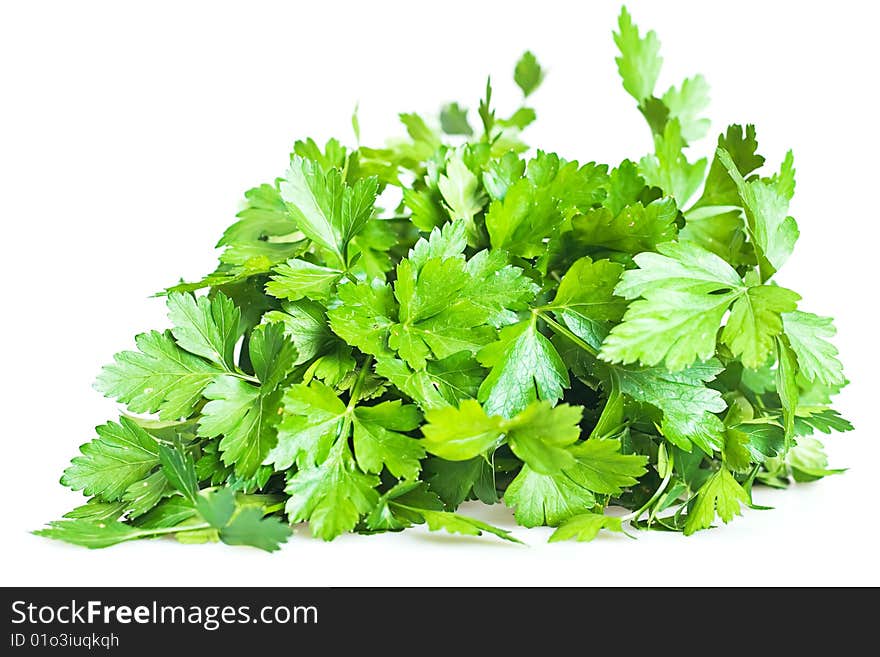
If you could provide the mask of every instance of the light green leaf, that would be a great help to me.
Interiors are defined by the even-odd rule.
[[[87,495],[98,495],[108,501],[118,500],[132,484],[142,481],[159,463],[157,440],[129,418],[122,417],[119,424],[110,422],[95,429],[99,437],[80,447],[81,456],[74,457],[61,479],[62,484],[74,490],[81,490]]]
[[[643,38],[627,10],[623,6],[618,21],[619,31],[614,34],[614,40],[621,54],[616,60],[619,73],[623,82],[624,89],[640,103],[653,95],[654,89],[663,61],[659,54],[660,44],[655,31],[648,31]]]
[[[427,158],[441,145],[440,137],[435,131],[428,126],[422,117],[414,113],[400,113],[399,118],[406,128],[408,134],[415,144],[421,147]]]
[[[613,169],[608,177],[607,188],[607,197],[603,205],[610,211],[613,217],[618,216],[624,208],[635,204],[645,189],[646,183],[643,177],[639,174],[638,168],[632,161],[624,159],[617,168]]]
[[[280,394],[262,394],[260,388],[232,376],[223,376],[211,383],[205,391],[205,395],[210,401],[205,405],[198,427],[198,435],[210,438],[221,436],[220,447],[224,464],[235,466],[235,472],[246,478],[254,474],[276,441],[275,426],[279,417],[277,411]]]
[[[327,311],[331,329],[343,340],[367,353],[378,356],[392,353],[387,346],[388,333],[392,325],[396,322],[397,312],[391,287],[378,281],[370,283],[347,284],[339,286],[338,295],[342,305]]]
[[[616,495],[620,494],[624,488],[634,485],[639,477],[645,473],[646,456],[635,454],[622,454],[620,440],[593,438],[577,444],[570,450],[577,460],[578,480],[587,488],[597,493]]]
[[[168,482],[187,499],[194,503],[199,491],[199,483],[192,457],[181,444],[177,443],[173,448],[165,444],[159,445],[159,460],[161,464],[163,473]]]
[[[505,422],[503,427],[507,434],[507,439],[514,454],[539,474],[556,474],[574,465],[575,459],[568,447],[577,441],[580,435],[581,408],[562,404],[554,408],[546,400],[531,404],[514,418]]]
[[[514,81],[521,90],[524,96],[527,97],[536,90],[543,80],[544,73],[534,54],[527,50],[521,57],[515,66],[514,75]]]
[[[274,310],[265,312],[261,320],[265,323],[280,323],[283,327],[284,333],[293,344],[296,350],[295,365],[309,361],[319,355],[328,351],[334,344],[340,342],[330,332],[325,315],[324,307],[316,302],[305,300],[294,302],[284,303],[281,310]]]
[[[619,321],[626,308],[626,301],[622,298],[614,295],[614,290],[624,270],[622,265],[605,260],[593,261],[587,256],[576,261],[565,274],[559,284],[555,298],[544,308],[554,312],[561,321],[579,337],[598,350],[602,341],[609,331],[611,322]]]
[[[522,178],[508,187],[503,200],[493,201],[486,214],[486,223],[492,247],[505,250],[513,254],[528,258],[540,255],[545,249],[544,240],[562,224],[562,216],[558,208],[558,203],[548,188],[540,188],[527,178]]]
[[[504,496],[504,503],[515,508],[515,516],[518,523],[524,527],[546,526],[555,526],[571,517],[591,510],[596,504],[594,494],[586,488],[578,477],[579,472],[575,470],[573,475],[567,472],[554,475],[542,475],[531,470],[528,465],[524,465],[521,471],[508,487]]]
[[[614,366],[613,370],[618,378],[621,391],[635,401],[650,404],[663,412],[662,432],[672,443],[689,452],[693,443],[710,456],[722,447],[723,423],[714,413],[721,413],[727,407],[720,392],[705,385],[716,377],[724,368],[714,359],[703,363],[697,363],[677,372],[671,372],[662,368],[644,368],[621,366]]]
[[[644,206],[638,203],[624,207],[616,216],[606,207],[590,210],[584,214],[576,216],[572,221],[574,236],[583,246],[592,250],[603,248],[632,254],[654,250],[658,244],[669,241],[676,236],[677,230],[675,222],[677,215],[677,207],[671,197],[664,197]]]
[[[798,407],[800,391],[797,381],[798,365],[796,357],[785,336],[777,336],[775,340],[776,344],[777,366],[775,379],[776,389],[781,401],[783,413],[783,424],[785,431],[785,446],[787,451],[794,433],[794,425],[795,417]]]
[[[346,413],[346,407],[331,388],[317,381],[313,381],[309,385],[297,384],[290,387],[285,391],[282,403],[284,413],[278,424],[277,443],[267,454],[265,462],[273,465],[277,471],[288,470],[295,462],[299,468],[308,468],[324,461],[332,446],[339,437],[342,421]]]
[[[593,513],[585,513],[570,518],[562,523],[549,538],[549,542],[557,542],[565,540],[575,540],[579,542],[588,542],[593,540],[599,533],[601,529],[617,532],[623,532],[621,518]]]
[[[482,521],[450,512],[420,509],[418,511],[425,521],[430,531],[444,530],[450,533],[471,536],[481,536],[484,531],[511,542],[522,543],[508,531],[498,528]]]
[[[291,166],[285,179],[280,184],[281,195],[301,232],[314,242],[324,247],[336,255],[340,264],[347,264],[347,248],[352,239],[362,230],[371,217],[378,188],[376,177],[362,178],[351,187],[342,180],[341,172],[336,167],[325,171],[315,162],[296,155],[291,158]]]
[[[602,346],[601,356],[608,361],[628,363],[638,361],[651,367],[663,361],[671,371],[683,369],[697,360],[709,360],[715,353],[717,331],[730,305],[748,289],[734,269],[715,254],[689,243],[667,243],[658,247],[659,253],[642,253],[634,258],[640,269],[625,272],[614,293],[627,298],[644,297],[630,305],[621,323],[613,328]]]
[[[673,371],[683,369],[698,359],[703,360],[710,358],[715,352],[716,332],[730,304],[738,295],[734,292],[723,294],[696,294],[680,291],[659,289],[651,292],[650,298],[633,302],[625,314],[623,322],[614,327],[603,344],[601,354],[607,361],[628,363],[639,361],[651,367],[665,360],[666,367]]]
[[[769,265],[769,270],[761,269],[764,280],[780,269],[791,253],[799,234],[797,224],[794,219],[787,214],[790,200],[787,189],[793,189],[793,171],[788,158],[789,165],[787,169],[784,164],[780,180],[769,182],[761,179],[745,181],[731,155],[720,147],[717,152],[717,157],[725,167],[736,186],[746,214],[748,232],[759,253]]]
[[[789,289],[776,286],[761,285],[749,288],[745,294],[739,297],[732,307],[731,312],[721,336],[722,341],[729,346],[734,356],[738,357],[747,368],[758,369],[766,363],[773,349],[773,339],[783,331],[781,314],[795,310],[800,296]]]
[[[414,406],[402,406],[398,399],[371,407],[357,407],[354,413],[354,452],[358,464],[364,472],[379,474],[385,466],[391,474],[398,478],[407,479],[416,479],[421,468],[420,461],[425,455],[425,449],[422,442],[398,432],[413,430],[421,423],[421,415]]]
[[[400,359],[378,359],[375,368],[377,374],[386,378],[402,392],[425,409],[457,404],[466,399],[475,398],[480,384],[485,377],[486,372],[468,352],[460,352],[444,359],[427,362],[425,370],[413,371]]]
[[[474,223],[474,217],[481,211],[487,197],[480,191],[479,179],[467,166],[459,153],[455,153],[449,157],[446,166],[446,173],[439,176],[437,184],[439,190],[448,207],[451,217],[463,221],[473,244],[479,244],[479,233]]]
[[[282,323],[271,323],[258,326],[251,332],[248,350],[254,373],[260,382],[263,394],[267,394],[274,390],[288,374],[292,368],[297,356],[296,348],[290,340],[285,336],[284,327]]]
[[[809,437],[800,437],[795,446],[790,449],[786,460],[791,469],[793,478],[798,482],[809,482],[828,476],[843,473],[846,469],[828,469],[828,460],[822,444],[818,439]]]
[[[530,403],[538,399],[554,402],[562,397],[563,391],[570,384],[567,368],[550,340],[538,331],[534,321],[527,321],[502,329],[499,341],[489,345],[481,351],[478,357],[481,363],[492,368],[489,374],[480,386],[478,397],[488,414],[510,417],[525,409]]]
[[[59,540],[93,549],[108,547],[123,542],[149,536],[153,533],[148,530],[144,530],[116,521],[100,521],[72,519],[50,522],[48,527],[34,532],[36,535]]]
[[[190,353],[206,358],[232,372],[234,368],[233,357],[235,346],[240,336],[239,322],[240,312],[231,299],[222,294],[218,294],[210,298],[204,296],[197,298],[189,294],[173,293],[168,296],[169,318],[174,326],[171,331],[179,346]]]
[[[201,399],[204,388],[215,378],[225,371],[217,365],[183,350],[174,341],[170,332],[161,333],[154,331],[138,335],[135,339],[138,351],[123,351],[114,356],[114,364],[104,367],[94,386],[106,396],[114,398],[127,405],[128,410],[134,413],[158,413],[162,420],[173,420],[189,416],[197,402]]]
[[[450,406],[432,409],[426,413],[426,423],[422,429],[424,435],[423,446],[429,452],[447,460],[456,461],[464,461],[485,453],[497,445],[503,433],[503,418],[496,415],[489,416],[476,400],[464,400],[458,408]]]
[[[838,359],[838,349],[826,339],[837,334],[832,319],[801,311],[783,313],[782,318],[785,333],[796,356],[799,370],[809,381],[817,381],[827,386],[843,386],[846,382],[842,365]]]
[[[670,242],[658,246],[658,253],[644,253],[637,255],[634,259],[639,268],[626,271],[614,293],[629,299],[634,299],[657,287],[680,291],[690,291],[707,293],[723,291],[728,288],[744,290],[745,286],[740,277],[732,267],[716,255],[692,244]]]
[[[420,239],[409,256],[398,264],[394,293],[399,303],[398,323],[389,328],[388,344],[415,370],[425,369],[428,360],[444,359],[462,351],[475,352],[494,338],[492,325],[508,323],[517,319],[514,311],[525,308],[536,292],[536,287],[519,268],[509,265],[503,254],[481,251],[467,261],[459,254],[450,254],[451,248],[461,245],[454,233],[450,235],[437,231],[426,241]],[[431,257],[435,253],[445,254],[438,257]]]
[[[684,141],[689,143],[703,138],[708,131],[710,124],[708,119],[699,117],[700,113],[706,109],[709,103],[709,85],[701,75],[697,75],[684,80],[680,88],[671,87],[662,97],[663,103],[669,111],[669,117],[677,119],[681,127],[681,135]]]
[[[266,286],[266,292],[270,295],[280,299],[295,301],[306,297],[310,299],[324,299],[328,297],[333,287],[343,275],[342,271],[336,269],[320,266],[301,259],[292,259],[274,268],[274,273]]]
[[[683,207],[701,185],[705,173],[707,161],[704,157],[692,163],[690,163],[683,151],[686,145],[681,133],[681,126],[678,119],[673,118],[666,123],[662,134],[654,134],[655,154],[642,158],[639,164],[642,175],[649,184],[659,187],[667,194],[673,197],[679,207]]]
[[[443,132],[450,135],[464,135],[469,136],[473,134],[473,129],[469,123],[467,116],[467,109],[460,106],[456,101],[443,106],[440,113],[440,121]]]
[[[754,125],[747,125],[744,132],[742,126],[734,124],[728,127],[725,133],[719,135],[716,152],[710,167],[702,195],[694,207],[710,207],[741,206],[741,201],[737,187],[719,153],[726,152],[741,176],[747,176],[762,166],[766,160],[757,152],[758,144]]]
[[[173,495],[175,489],[169,482],[163,469],[154,471],[142,480],[131,484],[122,495],[122,499],[126,504],[127,516],[132,519],[142,516],[154,508],[163,498]]]
[[[538,292],[539,288],[520,268],[511,264],[503,252],[492,250],[484,250],[477,253],[467,261],[466,270],[470,278],[460,292],[471,304],[484,313],[487,323],[495,327],[499,327],[517,322],[517,311],[525,310]]]
[[[740,504],[750,504],[749,496],[728,470],[722,467],[705,482],[699,490],[695,502],[687,515],[684,531],[685,535],[690,535],[699,530],[710,527],[717,514],[724,523],[728,523],[737,515],[741,515]]]
[[[313,534],[325,540],[331,540],[342,533],[352,530],[363,515],[370,512],[378,502],[379,496],[374,489],[380,481],[377,477],[362,473],[355,464],[347,445],[347,441],[340,440],[331,449],[326,459],[318,466],[299,470],[289,478],[285,491],[290,497],[286,504],[286,510],[291,522],[308,521]]]
[[[93,497],[86,504],[76,507],[62,516],[67,519],[77,519],[98,522],[110,520],[117,520],[126,512],[126,504],[123,502],[106,502],[97,497]]]

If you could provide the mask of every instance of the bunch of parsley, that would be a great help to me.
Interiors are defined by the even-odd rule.
[[[455,512],[466,499],[510,506],[519,525],[557,527],[550,540],[591,540],[601,529],[652,528],[692,533],[740,514],[756,482],[779,487],[832,474],[815,433],[852,428],[829,404],[846,382],[834,345],[832,320],[797,309],[801,296],[772,282],[798,240],[798,227],[787,211],[795,186],[791,153],[776,172],[762,175],[754,127],[733,125],[719,136],[713,159],[689,160],[688,146],[708,131],[706,82],[698,75],[656,96],[660,45],[653,31],[642,36],[624,8],[616,35],[619,75],[652,130],[655,152],[617,166],[572,161],[540,150],[528,158],[520,134],[536,117],[525,102],[542,82],[543,70],[528,52],[513,72],[524,102],[512,115],[498,115],[488,83],[475,131],[464,108],[454,102],[441,109],[438,129],[416,114],[400,115],[409,137],[378,148],[298,141],[284,177],[246,192],[245,207],[220,239],[220,266],[202,280],[166,289],[170,329],[138,335],[135,350],[121,352],[100,374],[96,388],[128,409],[119,421],[103,425],[63,474],[62,483],[92,498],[37,534],[92,547],[171,533],[184,543],[216,540],[274,550],[289,537],[292,523],[308,522],[312,534],[327,540],[349,531],[371,533],[425,524],[429,529],[515,540],[509,532]]]

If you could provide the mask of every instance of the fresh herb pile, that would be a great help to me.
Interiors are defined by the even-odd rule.
[[[799,236],[788,208],[796,184],[790,152],[777,172],[763,173],[753,126],[731,125],[719,136],[713,160],[689,160],[688,147],[708,132],[706,82],[698,75],[658,96],[654,90],[661,65],[657,35],[641,35],[624,8],[615,35],[620,76],[652,131],[655,150],[637,162],[586,165],[540,150],[529,156],[519,135],[536,117],[526,101],[542,82],[543,72],[532,53],[524,54],[513,72],[524,103],[510,115],[499,115],[488,83],[475,128],[457,102],[443,107],[437,126],[415,114],[400,115],[409,136],[377,149],[298,141],[283,179],[248,190],[244,207],[219,241],[221,265],[202,280],[166,289],[170,330],[144,333],[99,374],[97,389],[125,405],[127,414],[102,426],[64,472],[62,483],[91,499],[37,534],[92,547],[169,534],[184,542],[220,541],[275,550],[303,520],[313,535],[329,540],[345,532],[397,531],[420,523],[435,530],[516,540],[509,532],[456,512],[466,499],[509,506],[520,525],[557,527],[550,540],[592,540],[601,529],[650,528],[692,533],[740,514],[756,483],[779,487],[832,474],[815,434],[852,429],[829,402],[846,383],[828,319],[799,309],[800,295],[773,282]]]

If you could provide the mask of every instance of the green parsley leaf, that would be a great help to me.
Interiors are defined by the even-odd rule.
[[[527,257],[534,257],[544,252],[543,241],[557,228],[562,220],[557,201],[548,188],[540,188],[527,178],[522,178],[508,187],[502,200],[493,201],[486,215],[486,224],[493,248],[506,250],[516,255]]]
[[[281,196],[300,231],[313,241],[335,254],[340,264],[348,264],[347,248],[352,239],[361,231],[371,216],[379,184],[375,178],[364,178],[350,186],[342,180],[341,172],[336,167],[325,171],[313,161],[296,156],[291,159],[291,167],[285,179],[280,184]]]
[[[200,514],[214,529],[218,530],[220,540],[229,545],[248,545],[271,552],[280,549],[280,544],[285,542],[291,534],[290,527],[275,517],[263,518],[264,514],[261,509],[251,506],[238,506],[232,492],[228,488],[200,496],[194,505]]]
[[[426,415],[427,424],[423,428],[424,437],[423,444],[428,451],[447,460],[467,460],[484,453],[497,446],[503,433],[504,419],[497,415],[489,416],[476,400],[464,400],[458,408],[450,406],[431,410]]]
[[[704,363],[695,364],[678,372],[672,372],[656,367],[615,366],[613,370],[618,378],[621,392],[635,401],[652,405],[663,413],[661,428],[662,433],[670,442],[689,452],[693,443],[709,455],[721,448],[723,424],[715,414],[724,410],[726,405],[719,391],[706,387],[705,383],[712,381],[723,369],[717,361],[711,360]]]
[[[672,198],[664,198],[650,203],[647,207],[637,204],[627,206],[615,217],[608,208],[600,208],[575,217],[572,222],[575,237],[579,242],[592,250],[598,247],[632,254],[654,250],[658,244],[666,242],[675,237],[677,230],[675,223],[678,211]]]
[[[572,539],[581,542],[588,542],[593,540],[603,528],[616,532],[622,532],[622,523],[620,518],[591,513],[584,513],[570,518],[561,524],[550,537],[549,542],[555,542]]]
[[[680,125],[682,139],[689,143],[703,138],[708,131],[710,123],[709,119],[697,117],[709,105],[709,86],[705,79],[700,74],[691,78],[685,79],[679,88],[672,87],[662,96],[662,101],[669,112],[669,117],[677,119]]]
[[[126,404],[129,411],[136,413],[158,413],[160,418],[170,420],[189,416],[200,399],[206,386],[224,372],[220,366],[184,350],[177,346],[170,332],[153,331],[136,336],[135,341],[139,351],[123,351],[114,356],[114,364],[104,367],[94,386],[106,396],[114,398]]]
[[[467,117],[467,109],[461,106],[457,103],[453,102],[446,105],[442,108],[440,115],[440,121],[442,130],[447,134],[452,135],[464,135],[469,136],[473,134],[473,129],[470,124]]]
[[[623,81],[624,89],[640,103],[653,95],[654,89],[663,61],[659,54],[660,43],[655,31],[648,31],[643,38],[627,10],[623,6],[618,21],[618,32],[614,33],[614,40],[621,54],[616,59],[619,73]]]
[[[646,456],[634,454],[624,454],[620,452],[621,445],[620,440],[591,438],[574,446],[571,450],[576,459],[579,479],[584,486],[597,493],[616,495],[621,493],[623,489],[636,483],[638,478],[645,473]]]
[[[299,470],[289,478],[285,491],[290,496],[286,504],[286,510],[291,522],[308,520],[313,534],[326,541],[354,528],[361,517],[372,510],[378,501],[378,495],[374,489],[379,482],[375,476],[363,474],[357,468],[345,441],[337,441],[324,461],[318,466]]]
[[[418,441],[399,432],[412,430],[420,425],[421,415],[414,406],[402,406],[400,400],[380,403],[376,406],[356,408],[354,412],[354,448],[357,461],[363,472],[380,474],[384,465],[389,472],[396,477],[404,479],[416,479],[421,468],[420,461],[425,455],[425,449]]]
[[[449,209],[450,217],[463,221],[473,244],[480,244],[479,230],[474,223],[474,216],[481,211],[486,199],[484,194],[479,190],[479,180],[464,162],[460,154],[456,153],[450,157],[446,167],[446,173],[439,176],[437,185],[440,192]]]
[[[655,154],[646,156],[640,160],[639,166],[642,174],[648,183],[667,191],[681,208],[690,199],[700,186],[703,179],[707,161],[703,158],[691,163],[683,152],[686,144],[682,134],[682,128],[678,119],[673,119],[667,122],[662,133],[654,135],[655,147]]]
[[[520,525],[527,527],[544,526],[556,526],[571,517],[592,510],[596,504],[596,499],[592,491],[585,487],[581,470],[575,467],[568,471],[554,475],[542,475],[531,470],[528,465],[524,465],[515,479],[511,482],[504,495],[504,503],[515,508],[515,518]]]
[[[192,458],[179,443],[173,448],[166,445],[159,445],[159,460],[162,466],[162,471],[167,481],[187,499],[195,504],[199,489],[199,481]]]
[[[837,334],[832,319],[801,311],[783,313],[782,317],[785,333],[796,356],[800,372],[810,381],[817,381],[827,386],[843,386],[846,382],[842,365],[837,357],[838,349],[826,339]]]
[[[630,299],[643,297],[630,305],[621,323],[612,329],[602,348],[603,357],[613,362],[642,362],[651,366],[663,361],[672,371],[688,366],[696,359],[706,360],[715,353],[717,331],[728,309],[733,307],[721,338],[748,368],[758,368],[766,362],[772,348],[772,339],[782,332],[781,313],[793,311],[800,296],[788,289],[766,285],[747,285],[730,265],[714,254],[691,243],[666,243],[658,247],[659,254],[643,253],[634,258],[640,268],[624,273],[615,293]]]
[[[266,287],[267,293],[277,298],[295,301],[306,297],[312,299],[323,299],[329,296],[331,290],[344,273],[338,270],[313,264],[307,261],[298,259],[292,259],[274,269],[274,273]]]
[[[424,370],[415,371],[411,369],[401,360],[394,358],[378,359],[375,369],[377,374],[387,379],[403,393],[424,409],[428,409],[450,405],[458,405],[462,400],[475,398],[480,384],[485,376],[485,371],[468,352],[463,351],[443,359],[428,361]]]
[[[614,290],[624,269],[621,265],[605,260],[592,261],[589,257],[584,257],[575,262],[561,279],[554,300],[544,308],[550,310],[574,333],[595,349],[599,349],[602,341],[608,333],[611,323],[620,320],[626,308],[626,302],[621,298],[614,295]]]
[[[794,219],[787,215],[790,197],[787,190],[794,185],[790,156],[783,165],[779,179],[770,182],[763,180],[745,180],[740,173],[731,155],[722,149],[718,149],[717,155],[736,185],[747,219],[748,232],[760,255],[768,262],[763,275],[765,280],[782,266],[791,254],[800,232]]]
[[[61,483],[75,490],[81,490],[88,495],[98,495],[109,501],[118,500],[131,485],[141,481],[159,464],[158,441],[128,417],[122,417],[119,423],[110,422],[95,429],[99,437],[79,447],[82,455],[74,458],[62,477]]]
[[[724,523],[728,523],[737,515],[741,515],[740,505],[750,503],[749,496],[728,470],[722,467],[719,471],[712,475],[699,490],[695,502],[687,515],[684,531],[686,535],[692,534],[696,531],[710,527],[717,514]]]
[[[523,93],[526,98],[533,93],[541,83],[544,77],[544,73],[534,54],[527,50],[517,63],[514,72],[514,80]]]
[[[56,521],[49,523],[48,527],[34,532],[38,536],[60,540],[93,549],[108,547],[123,542],[151,535],[150,531],[136,528],[118,521],[97,521],[76,519]]]
[[[523,410],[532,402],[539,399],[554,402],[562,397],[564,389],[571,385],[567,369],[551,341],[537,330],[535,321],[526,321],[504,328],[501,332],[499,341],[492,343],[480,351],[478,357],[482,365],[492,368],[479,388],[478,397],[488,413],[510,417]]]
[[[186,351],[205,358],[229,371],[234,369],[233,351],[240,336],[239,324],[240,312],[231,299],[219,293],[212,298],[204,297],[197,298],[189,294],[171,293],[168,298],[169,318],[175,326],[170,330],[179,346]]]
[[[482,521],[457,514],[444,511],[420,510],[420,514],[424,519],[430,531],[444,530],[450,533],[471,536],[479,536],[486,532],[508,541],[516,543],[522,542],[512,536],[509,531],[500,529]]]

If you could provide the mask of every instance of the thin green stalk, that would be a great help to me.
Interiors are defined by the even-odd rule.
[[[167,534],[181,533],[185,532],[202,530],[211,528],[210,523],[201,523],[194,525],[188,525],[184,527],[179,526],[163,528],[141,530],[137,530],[138,536],[155,536]]]
[[[349,401],[347,405],[345,415],[338,436],[341,438],[347,438],[351,427],[353,412],[359,399],[363,385],[372,363],[373,357],[368,354],[362,365],[355,382],[351,389]]]
[[[259,385],[260,381],[257,377],[239,372],[228,372],[228,374],[235,377],[249,382],[254,383]]]
[[[563,335],[573,342],[579,347],[589,353],[594,357],[598,356],[598,351],[577,335],[565,326],[554,319],[545,311],[540,309],[533,312],[537,315],[551,327],[556,332]]]
[[[659,487],[648,501],[643,506],[627,515],[622,517],[622,521],[627,521],[634,522],[661,497],[671,480],[673,468],[671,466],[667,468],[667,472]]]

